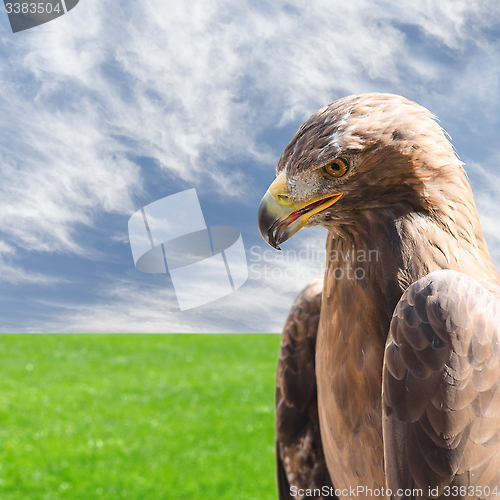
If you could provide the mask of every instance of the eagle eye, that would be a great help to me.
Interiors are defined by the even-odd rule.
[[[349,171],[350,165],[349,159],[343,156],[339,156],[329,163],[321,167],[322,174],[328,177],[339,178],[343,177]]]

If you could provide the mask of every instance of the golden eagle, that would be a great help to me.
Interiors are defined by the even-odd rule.
[[[370,93],[345,97],[321,109],[301,126],[283,152],[276,169],[277,176],[259,205],[258,226],[264,239],[275,248],[305,226],[321,225],[328,230],[325,280],[311,284],[296,299],[283,330],[276,388],[276,445],[280,499],[316,497],[367,498],[500,498],[500,277],[489,256],[466,174],[448,138],[428,110],[400,96]]]

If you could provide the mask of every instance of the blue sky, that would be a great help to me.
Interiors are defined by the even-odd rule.
[[[5,11],[0,17],[1,126],[0,141],[0,331],[126,332],[279,332],[296,292],[321,271],[325,232],[320,228],[301,231],[284,245],[283,254],[268,250],[256,228],[256,209],[274,174],[275,162],[299,125],[315,111],[344,94],[379,91],[403,95],[431,109],[451,136],[469,176],[491,255],[500,268],[500,226],[497,220],[500,195],[499,141],[500,5],[494,1],[409,1],[327,0],[258,2],[210,1],[175,2],[170,0],[128,1],[82,0],[69,14],[39,27],[12,35]],[[157,199],[195,186],[208,225],[230,225],[240,229],[249,258],[250,278],[240,289],[224,298],[192,310],[180,312],[169,276],[144,274],[135,270],[128,240],[127,220],[135,211]]]

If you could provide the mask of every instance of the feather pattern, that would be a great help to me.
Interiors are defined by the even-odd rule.
[[[324,458],[319,426],[315,369],[315,357],[316,339],[321,303],[323,277],[310,284],[296,299],[283,329],[277,375],[276,398],[276,454],[279,496],[280,500],[304,497],[298,494],[291,496],[291,487],[295,486],[297,490],[330,488],[332,485]],[[322,496],[315,497],[322,500]]]
[[[454,498],[475,498],[476,489],[491,491],[500,487],[500,356],[498,356],[500,331],[500,301],[471,277],[454,271],[445,270],[433,272],[411,285],[401,298],[394,313],[386,346],[383,379],[383,422],[387,485],[395,491],[399,488],[422,491],[422,498],[446,498],[454,485],[462,486],[463,493]],[[406,498],[403,494],[393,498]]]

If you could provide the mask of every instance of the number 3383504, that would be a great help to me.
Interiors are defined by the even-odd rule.
[[[40,14],[45,13],[49,14],[53,12],[60,13],[61,11],[60,3],[59,2],[54,6],[50,3],[5,3],[6,9],[8,14],[15,13],[13,14],[24,13],[22,14],[31,13],[38,13]]]

